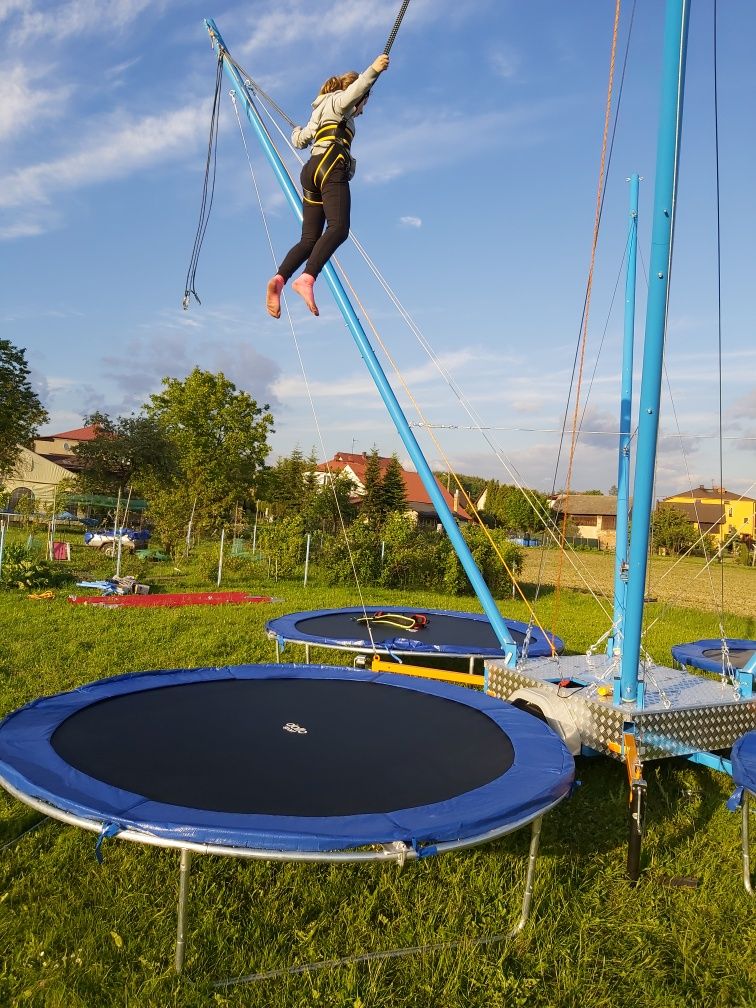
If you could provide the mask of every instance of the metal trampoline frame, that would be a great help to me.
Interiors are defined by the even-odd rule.
[[[174,966],[177,973],[182,973],[185,958],[190,870],[194,853],[275,862],[323,862],[327,863],[390,862],[402,868],[406,862],[422,859],[422,853],[407,844],[395,842],[373,850],[298,851],[280,851],[187,842],[160,837],[134,829],[125,829],[116,834],[117,838],[149,846],[180,850],[180,860]],[[523,930],[529,918],[532,904],[543,817],[568,796],[564,795],[536,813],[504,827],[464,840],[440,842],[434,846],[437,854],[463,850],[491,842],[531,824],[531,835],[526,872],[518,920],[508,933],[509,938]],[[108,823],[78,816],[21,792],[0,775],[0,785],[18,800],[46,816],[76,827],[102,835]]]

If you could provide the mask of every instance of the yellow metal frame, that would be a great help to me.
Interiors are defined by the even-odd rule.
[[[424,678],[434,679],[471,686],[484,686],[484,676],[475,674],[453,672],[447,670],[422,667],[382,660],[378,655],[373,655],[370,668],[375,672],[388,672]]]

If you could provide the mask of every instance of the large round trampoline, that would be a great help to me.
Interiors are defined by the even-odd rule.
[[[696,641],[672,646],[672,657],[681,665],[719,674],[726,670],[726,663],[722,638],[715,638]],[[726,642],[727,648],[727,659],[733,670],[744,669],[756,653],[756,640],[727,638]]]
[[[0,783],[27,804],[75,825],[141,842],[196,851],[285,860],[402,860],[481,843],[536,821],[571,790],[574,762],[560,738],[540,720],[483,693],[442,683],[328,667],[275,664],[148,672],[101,680],[66,693],[37,700],[9,715],[0,725]]]
[[[403,607],[387,607],[367,606],[340,609],[318,610],[293,613],[270,620],[266,626],[268,634],[279,645],[290,642],[322,647],[359,652],[375,652],[384,654],[463,658],[501,658],[506,657],[486,615],[467,612]],[[513,619],[504,619],[505,623],[521,653],[529,632],[527,651],[528,657],[542,657],[563,651],[563,642],[557,637]],[[374,617],[382,615],[388,617],[385,622]]]

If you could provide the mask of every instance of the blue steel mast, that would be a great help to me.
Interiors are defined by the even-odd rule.
[[[630,220],[627,244],[623,352],[621,379],[620,423],[619,431],[615,561],[614,584],[613,628],[607,644],[607,652],[611,657],[623,639],[627,588],[628,554],[630,459],[631,430],[636,289],[639,188],[639,176],[635,173],[630,179]]]
[[[334,268],[330,262],[324,268],[323,273],[350,332],[413,462],[457,555],[506,656],[507,664],[514,664],[517,656],[517,647],[475,562],[392,389]],[[212,39],[223,57],[224,70],[232,82],[243,103],[247,117],[282,188],[286,199],[298,220],[302,221],[302,205],[301,200],[284,165],[272,144],[258,112],[249,99],[243,79],[236,67],[227,57],[228,52],[213,19],[206,19],[205,23]]]
[[[659,124],[646,323],[642,380],[639,406],[638,439],[633,502],[624,644],[622,656],[620,693],[622,702],[637,703],[639,688],[639,670],[642,624],[658,432],[663,356],[666,328],[673,227],[681,132],[690,0],[668,0],[666,10],[661,111]]]

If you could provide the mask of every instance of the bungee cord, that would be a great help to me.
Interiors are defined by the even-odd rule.
[[[217,163],[217,143],[223,63],[223,51],[219,50],[216,68],[216,79],[212,106],[211,119],[200,212],[198,224],[186,277],[184,294],[182,303],[184,310],[188,310],[192,295],[198,303],[202,303],[195,289],[197,267],[201,250],[208,224],[213,202]]]

